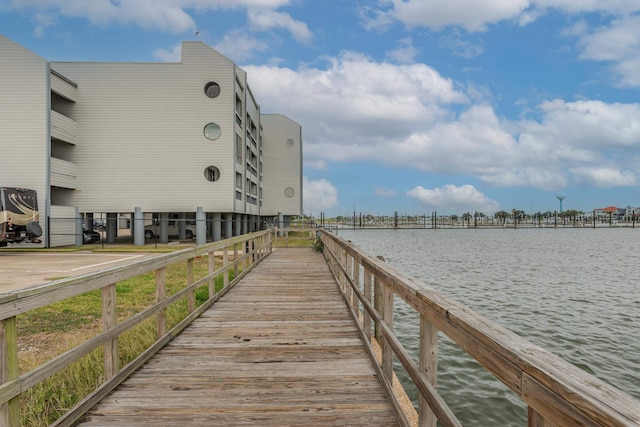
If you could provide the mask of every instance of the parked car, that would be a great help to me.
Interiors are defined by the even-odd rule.
[[[88,244],[98,242],[100,241],[100,235],[97,231],[93,230],[89,230],[83,229],[83,244]]]
[[[146,239],[151,239],[155,238],[157,233],[159,236],[160,230],[160,225],[158,221],[154,220],[153,224],[146,225],[144,234]],[[168,220],[168,236],[173,237],[178,237],[179,233],[179,221],[175,220]],[[186,239],[193,239],[195,235],[195,222],[189,221],[186,225]]]
[[[93,222],[93,228],[99,231],[105,231],[106,229],[106,227],[103,221],[101,220],[94,219]]]

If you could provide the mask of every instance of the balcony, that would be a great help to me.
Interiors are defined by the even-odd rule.
[[[76,135],[76,122],[73,120],[51,109],[51,138],[58,139],[75,145]]]
[[[51,70],[50,81],[51,87],[51,91],[57,94],[71,102],[76,102],[77,94],[77,84],[73,82],[54,70]]]
[[[76,168],[76,164],[71,162],[52,157],[51,160],[51,168],[50,185],[57,187],[71,189],[76,189],[76,179],[77,175]]]

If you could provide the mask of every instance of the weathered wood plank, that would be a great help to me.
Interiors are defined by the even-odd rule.
[[[278,249],[137,372],[85,416],[79,425],[87,426],[190,425],[370,425],[398,425],[395,416],[374,371],[355,324],[322,256],[307,249]]]

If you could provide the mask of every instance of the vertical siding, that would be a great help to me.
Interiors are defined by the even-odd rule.
[[[74,194],[74,203],[83,211],[131,212],[137,206],[148,212],[195,210],[197,206],[203,206],[206,211],[232,212],[235,198],[235,159],[234,155],[235,133],[235,70],[232,62],[200,42],[184,42],[182,63],[141,64],[137,63],[54,63],[55,69],[78,84],[76,116],[76,148],[71,159],[77,166],[77,190]],[[205,139],[202,128],[210,121],[221,126],[222,134],[215,142]],[[211,80],[217,82],[221,88],[220,96],[211,100],[204,93],[204,85]],[[208,182],[203,175],[207,166],[217,166],[222,174],[217,182]]]
[[[50,247],[57,247],[62,246],[75,245],[76,237],[75,208],[73,207],[52,205],[50,213],[51,217],[50,222],[51,231],[50,232]]]
[[[303,195],[302,182],[302,148],[301,129],[300,125],[283,115],[268,114],[261,116],[261,122],[264,128],[263,139],[263,215],[276,215],[279,211],[286,215],[301,215]],[[287,187],[291,187],[294,191],[294,197],[286,197],[284,193]],[[293,145],[286,144],[288,139],[293,140]]]
[[[46,61],[0,35],[0,99],[0,159],[2,163],[0,170],[0,185],[31,188],[37,191],[41,226],[45,229],[45,197],[47,193],[47,148],[49,143],[47,130],[48,110],[47,83],[48,69]]]

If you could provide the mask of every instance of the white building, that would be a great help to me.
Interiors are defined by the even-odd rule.
[[[183,42],[181,63],[137,63],[49,62],[0,35],[0,142],[1,152],[0,185],[37,189],[42,227],[45,231],[45,245],[69,244],[70,235],[77,242],[79,221],[62,220],[82,216],[90,225],[92,216],[99,213],[107,218],[107,241],[115,239],[120,218],[130,218],[135,244],[143,244],[144,218],[159,217],[160,241],[167,241],[165,224],[171,218],[196,221],[198,243],[204,243],[206,237],[216,240],[257,230],[265,220],[282,214],[284,218],[302,214],[302,138],[300,125],[283,115],[263,115],[247,83],[247,74],[227,58],[200,42]]]

